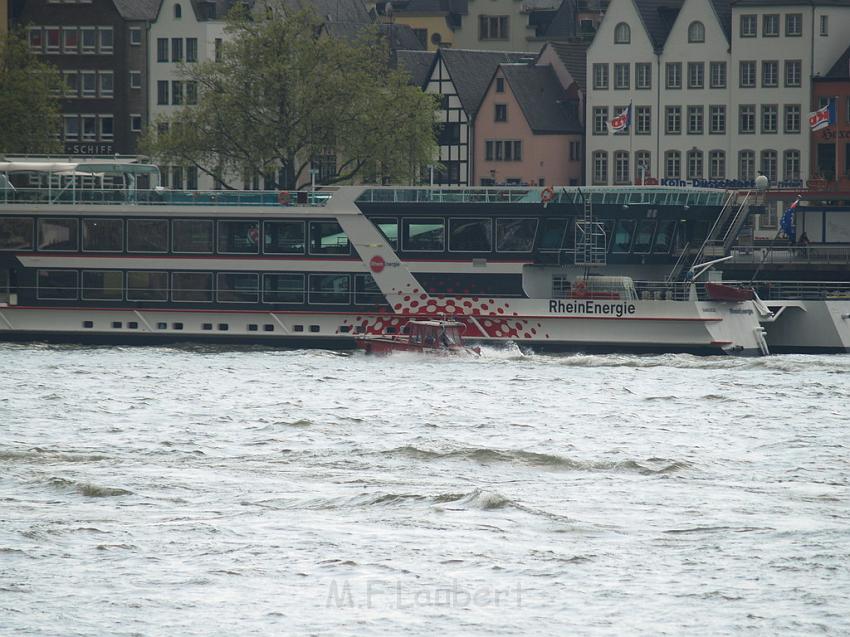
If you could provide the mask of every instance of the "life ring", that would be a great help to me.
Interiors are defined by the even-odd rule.
[[[286,206],[290,205],[290,193],[287,191],[279,191],[277,197],[278,204]]]
[[[584,280],[579,280],[574,285],[572,294],[573,298],[577,298],[581,299],[583,298],[587,298],[588,292],[586,284]]]
[[[552,201],[555,197],[555,192],[552,186],[547,186],[541,193],[540,197],[542,204],[547,204]]]

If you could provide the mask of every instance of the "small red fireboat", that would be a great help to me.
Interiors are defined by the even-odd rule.
[[[407,352],[449,354],[467,354],[480,355],[480,347],[470,347],[463,344],[462,335],[466,327],[462,322],[435,319],[433,320],[412,320],[407,323],[406,334],[373,336],[364,335],[356,338],[356,346],[369,354],[383,355],[395,352]]]

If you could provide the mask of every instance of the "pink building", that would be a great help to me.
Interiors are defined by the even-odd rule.
[[[583,128],[580,117],[579,99],[564,88],[551,65],[503,64],[496,70],[475,117],[474,183],[482,185],[582,185],[583,156],[582,152]]]

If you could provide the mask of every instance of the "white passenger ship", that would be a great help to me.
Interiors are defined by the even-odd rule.
[[[411,319],[446,317],[463,323],[468,340],[559,350],[767,354],[762,321],[767,310],[756,301],[714,301],[704,298],[699,281],[679,281],[683,264],[693,257],[730,203],[726,192],[667,188],[563,188],[550,197],[539,188],[444,189],[345,187],[316,193],[244,191],[187,192],[135,188],[138,180],[156,180],[156,168],[142,164],[102,162],[0,164],[0,273],[0,339],[106,343],[196,341],[352,348],[357,336],[402,333]],[[109,174],[115,187],[102,187]]]

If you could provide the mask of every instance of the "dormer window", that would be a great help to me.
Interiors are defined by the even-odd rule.
[[[615,44],[630,44],[630,28],[627,23],[621,22],[615,28],[614,36],[614,40]]]
[[[688,32],[688,43],[701,43],[705,42],[705,28],[702,22],[698,21],[694,21],[689,25]]]
[[[175,19],[179,19],[182,18],[182,8],[181,4],[177,3],[174,6],[174,15]]]

